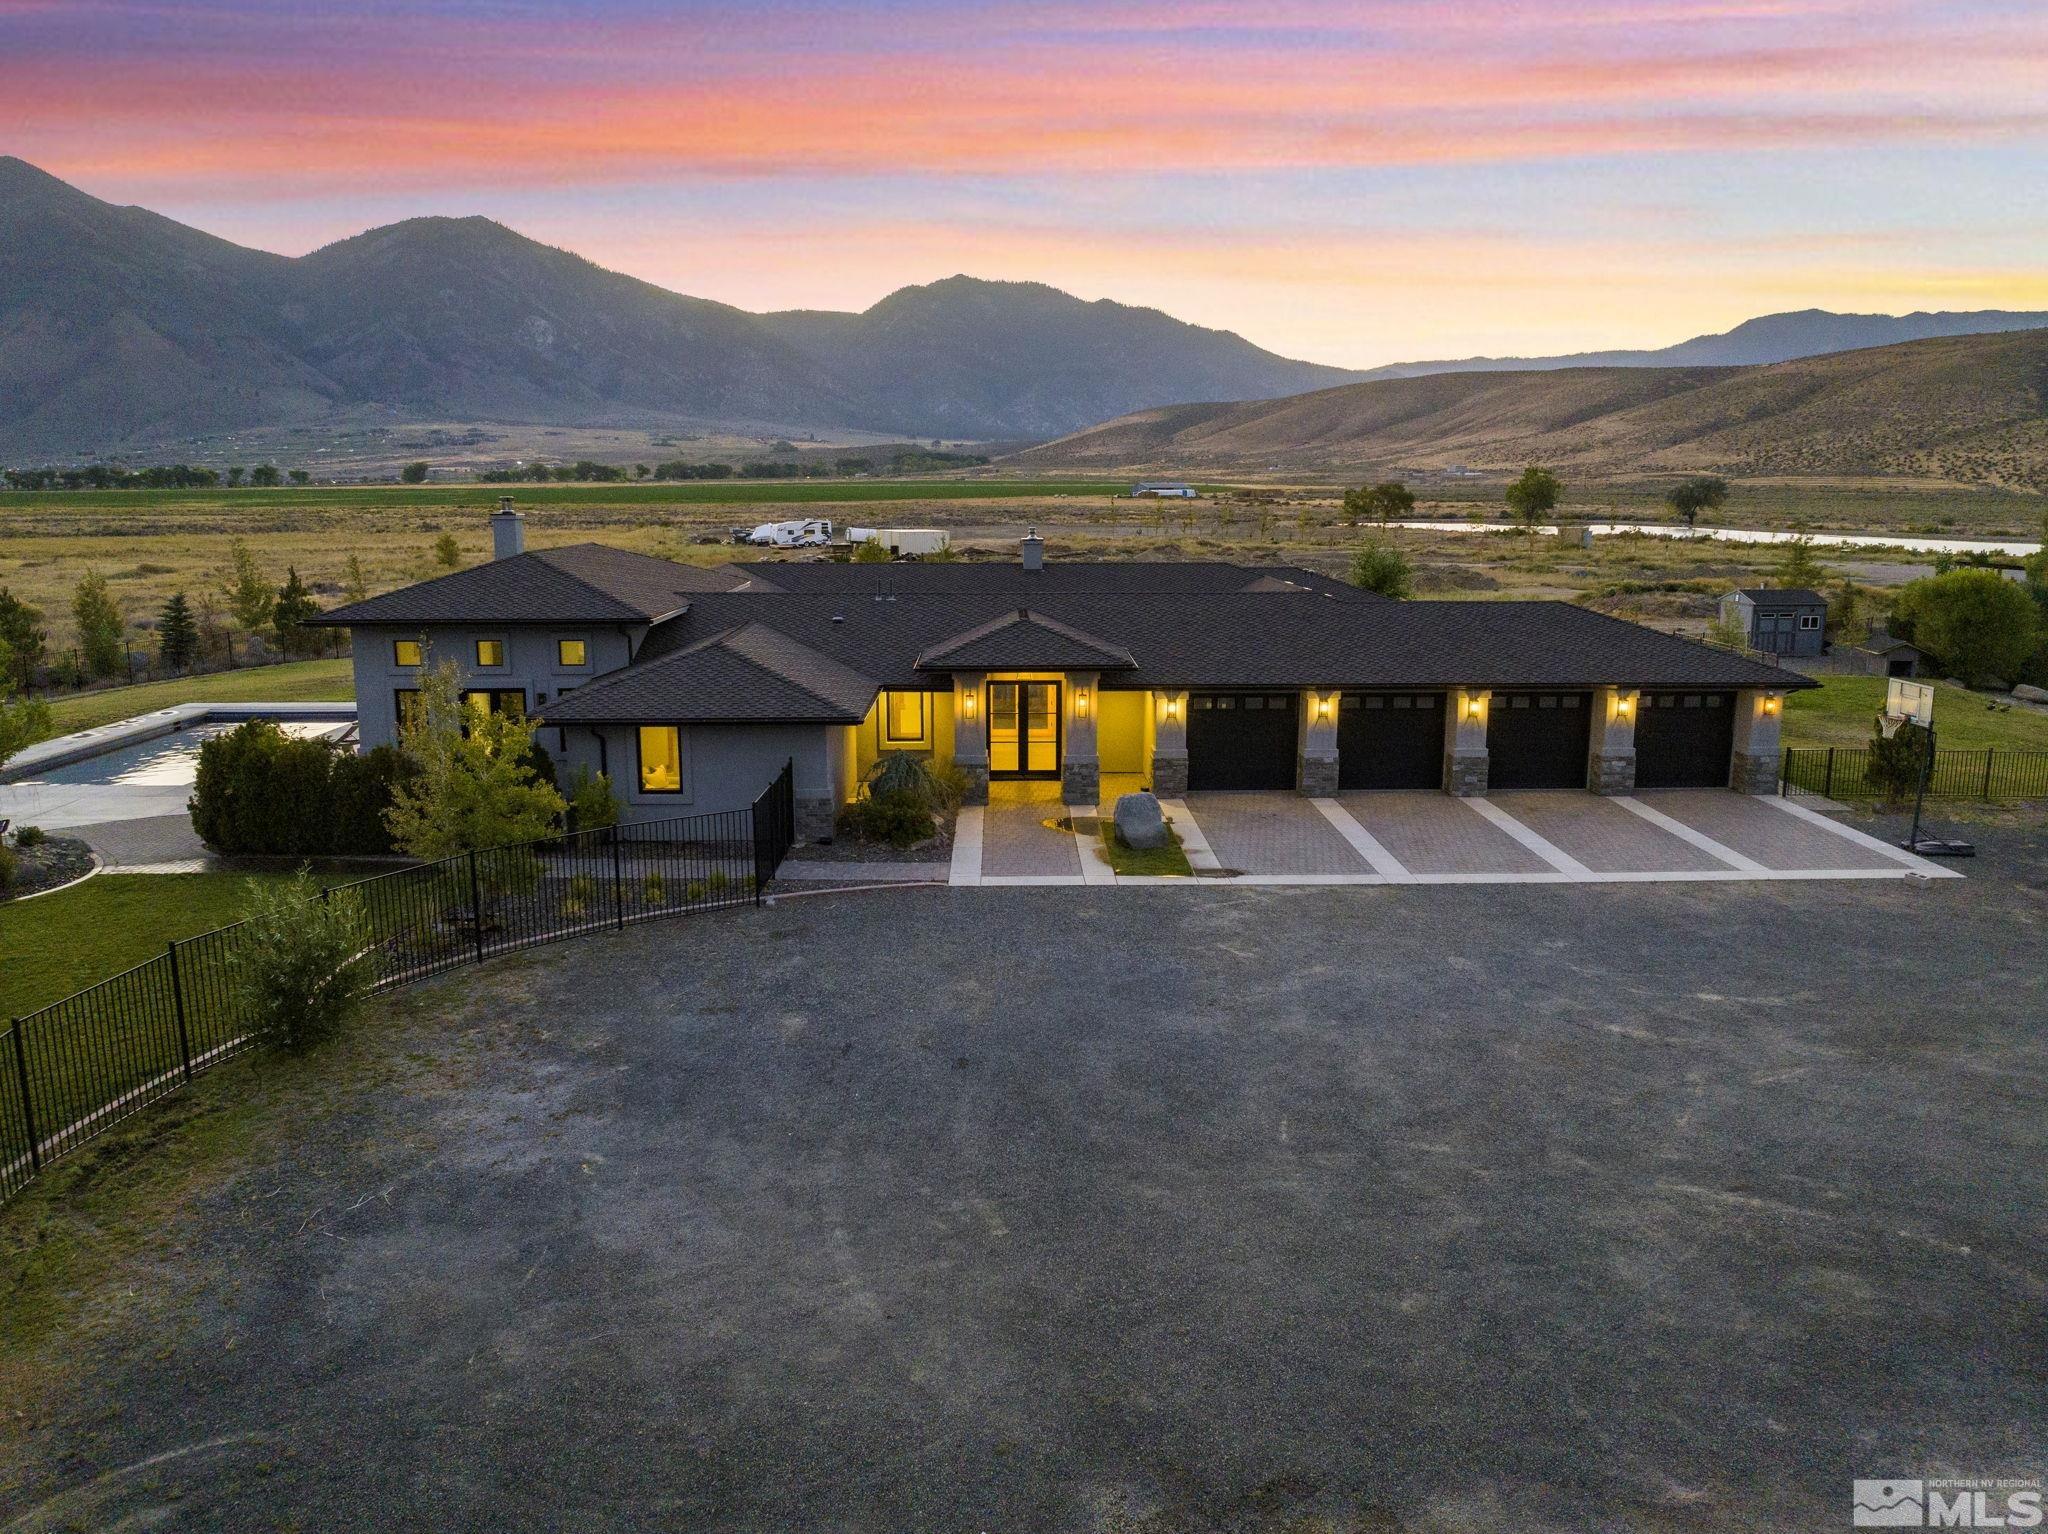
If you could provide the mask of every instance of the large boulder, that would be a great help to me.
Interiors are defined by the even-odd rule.
[[[2048,689],[2023,683],[2015,686],[2012,690],[2014,697],[2024,701],[2044,704],[2048,704]]]
[[[1115,804],[1114,821],[1118,835],[1126,846],[1139,851],[1166,846],[1169,841],[1169,833],[1158,799],[1149,791],[1121,795]]]

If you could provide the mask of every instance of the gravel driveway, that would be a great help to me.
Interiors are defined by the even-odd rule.
[[[1852,1476],[2042,1475],[2048,1409],[2043,1076],[2048,840],[2009,832],[1964,882],[1240,890],[1193,902],[1167,890],[920,889],[807,899],[567,945],[415,994],[398,1004],[482,1021],[501,1042],[482,1087],[376,1093],[286,1147],[281,1167],[233,1180],[167,1233],[163,1289],[28,1446],[18,1527],[1120,1531],[1838,1529],[1847,1527]]]

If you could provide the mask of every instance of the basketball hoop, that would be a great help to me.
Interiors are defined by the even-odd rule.
[[[1877,717],[1877,728],[1880,735],[1887,740],[1894,738],[1902,727],[1909,721],[1905,715],[1886,713]]]

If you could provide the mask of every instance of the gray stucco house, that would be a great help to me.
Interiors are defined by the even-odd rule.
[[[1796,657],[1817,656],[1825,653],[1827,598],[1805,588],[1744,588],[1730,593],[1721,600],[1722,618],[1733,618],[1742,628],[1750,648],[1764,653]]]
[[[491,562],[331,611],[318,621],[351,629],[363,745],[393,742],[422,666],[452,656],[476,708],[520,708],[544,721],[542,739],[566,776],[580,767],[607,772],[630,820],[744,808],[791,761],[802,835],[823,836],[879,755],[908,750],[956,764],[980,798],[991,780],[1035,780],[1067,803],[1095,803],[1106,777],[1137,779],[1165,795],[1203,789],[1433,789],[1467,795],[1513,787],[1621,792],[1660,786],[1775,787],[1781,695],[1808,678],[1560,602],[1392,602],[1304,569],[1226,563],[1048,562],[1034,533],[1015,561],[864,564],[818,560],[695,567],[588,543],[527,552],[518,513],[499,511]]]

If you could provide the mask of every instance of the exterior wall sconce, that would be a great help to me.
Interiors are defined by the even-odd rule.
[[[1075,700],[1076,715],[1083,718],[1087,717],[1089,704],[1089,694],[1086,688],[1077,689]]]
[[[1624,695],[1616,698],[1616,714],[1618,718],[1626,719],[1632,711],[1631,699]]]
[[[1175,720],[1178,716],[1178,701],[1176,697],[1169,695],[1166,699],[1164,705],[1164,717],[1170,721]]]
[[[961,693],[961,704],[963,717],[971,720],[976,714],[976,695],[972,690]]]
[[[1323,695],[1318,698],[1317,707],[1317,717],[1323,721],[1328,721],[1331,716],[1331,701],[1328,695]]]
[[[1483,702],[1478,696],[1468,698],[1467,705],[1467,717],[1474,720],[1480,719],[1483,712]]]
[[[1763,709],[1766,715],[1775,715],[1779,713],[1781,705],[1781,700],[1777,692],[1767,693],[1763,701]]]

